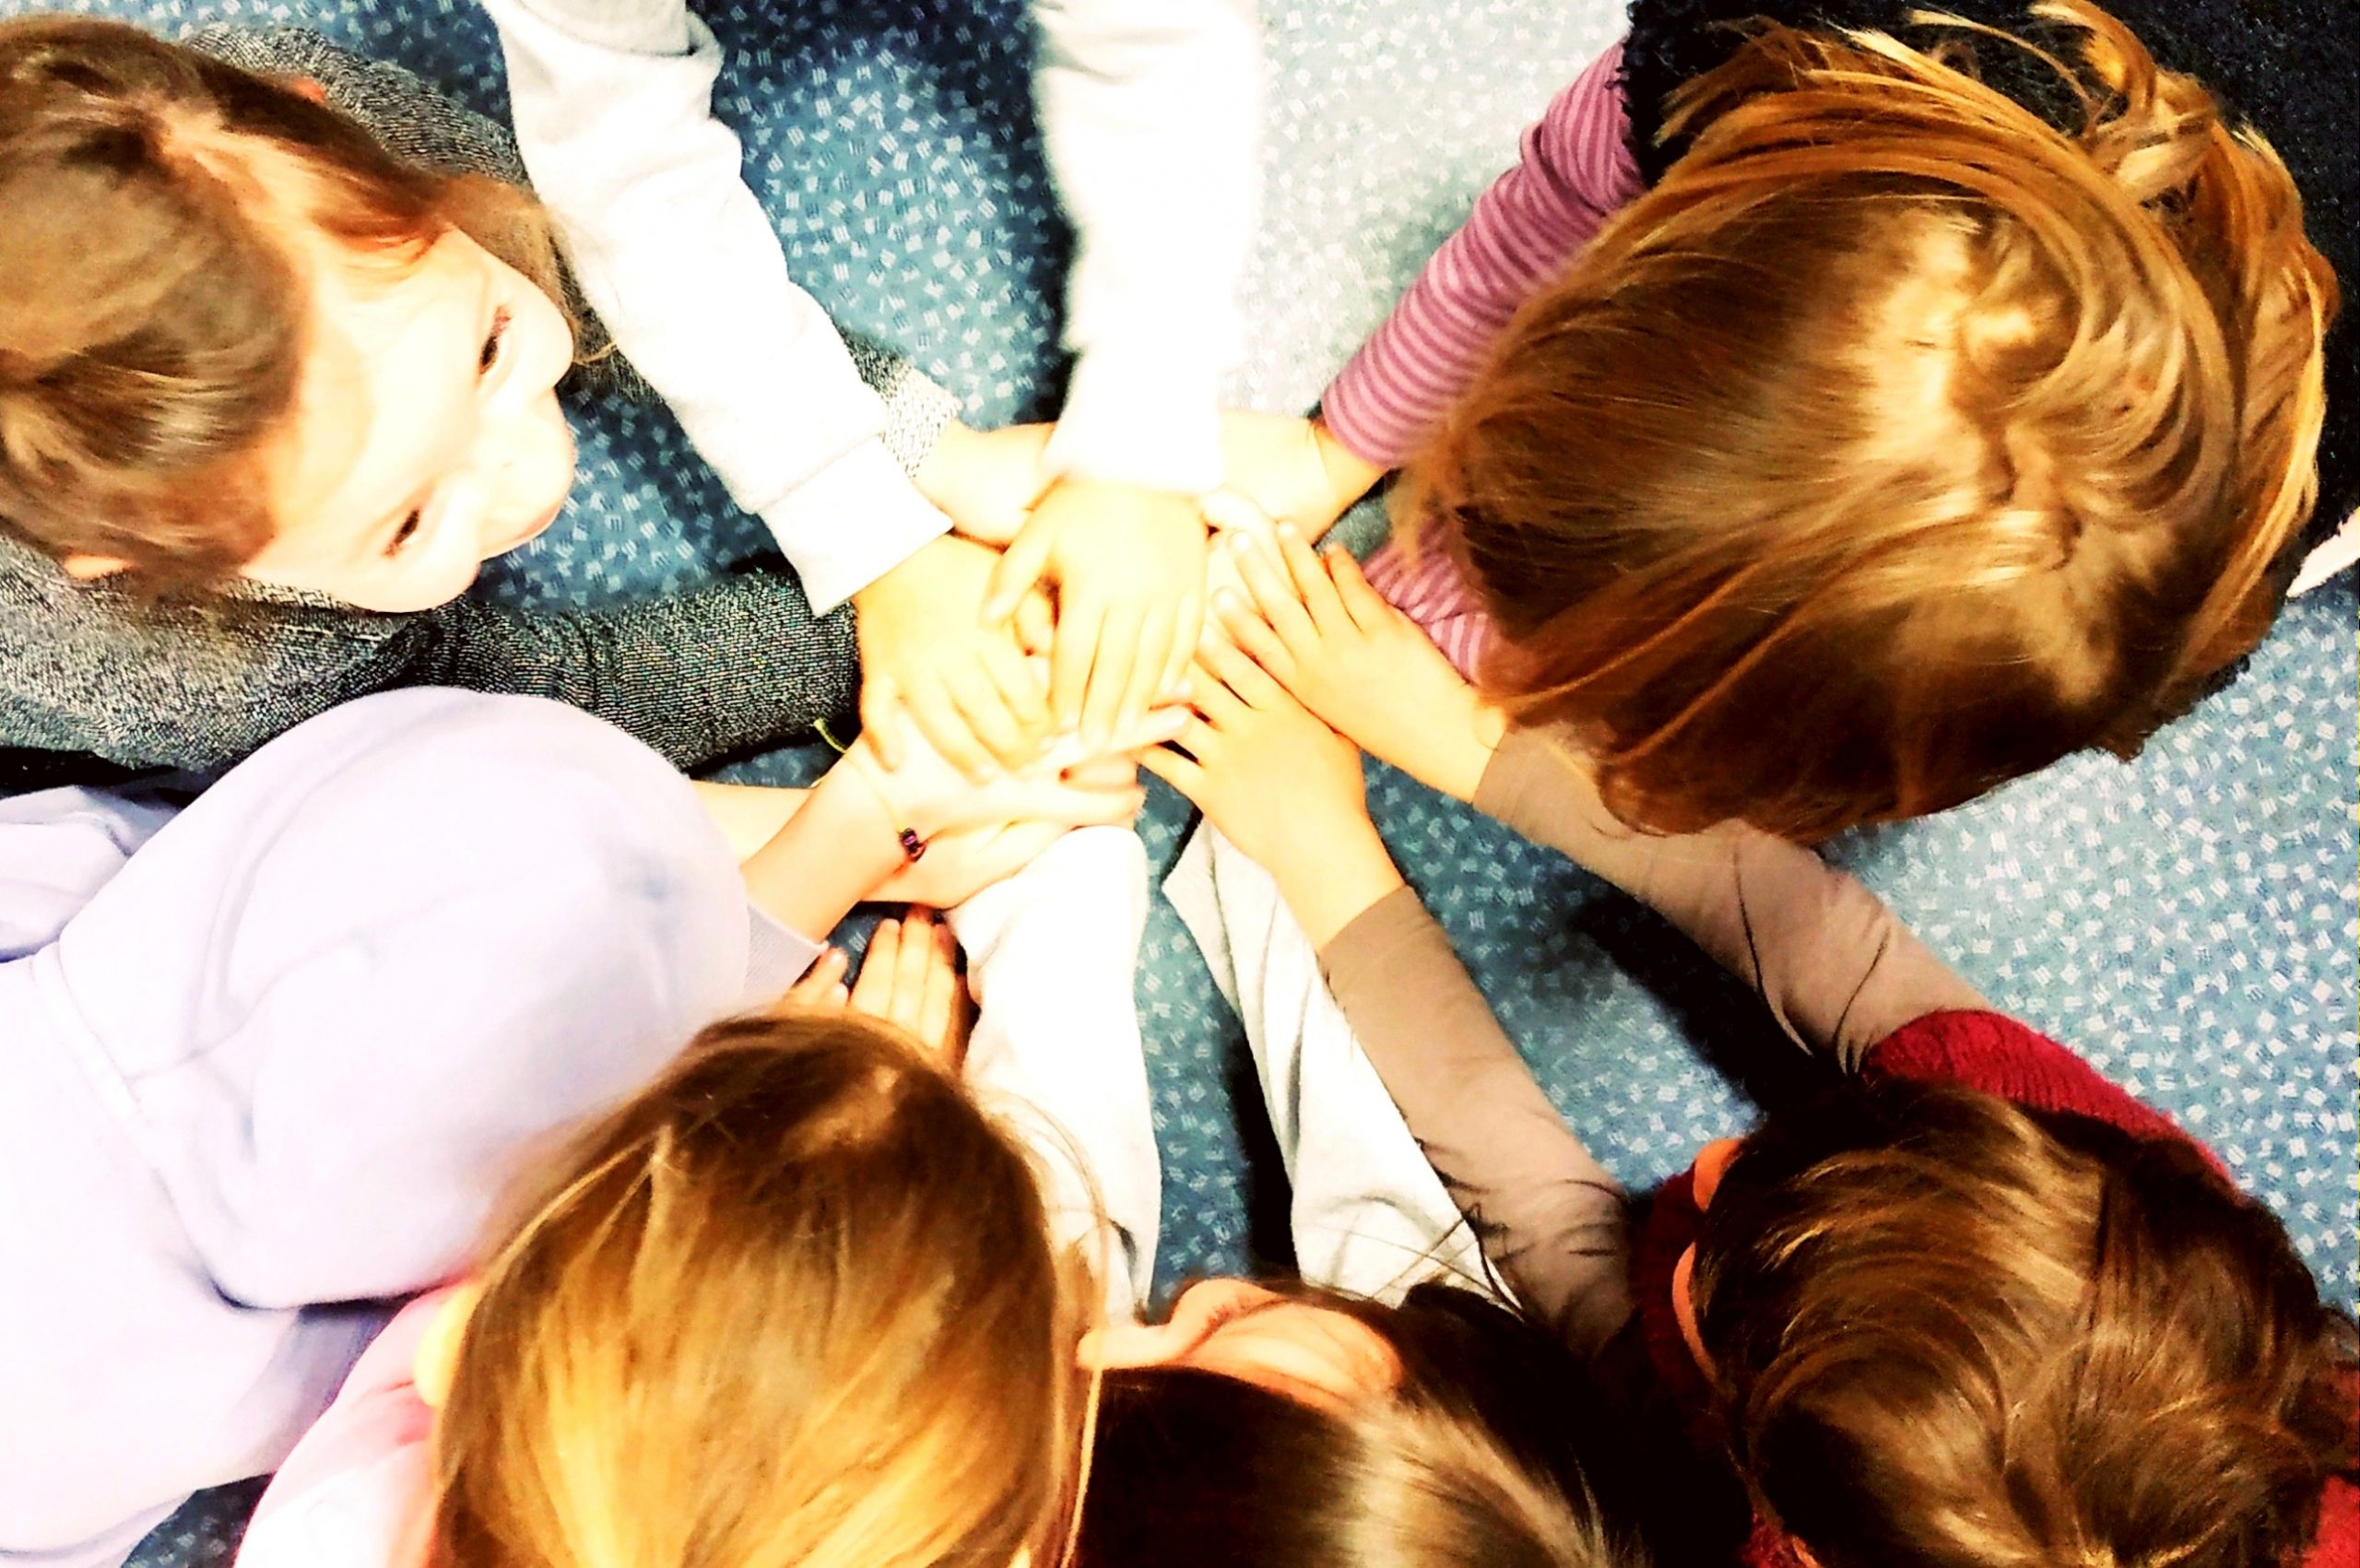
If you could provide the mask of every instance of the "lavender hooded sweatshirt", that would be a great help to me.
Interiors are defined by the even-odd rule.
[[[72,1568],[115,1563],[193,1491],[270,1470],[328,1402],[395,1299],[440,1282],[460,1268],[502,1185],[535,1138],[635,1089],[704,1023],[785,985],[815,949],[749,908],[731,853],[678,774],[646,747],[581,712],[537,699],[413,689],[342,705],[275,740],[183,809],[164,791],[54,790],[0,801],[0,1565]]]

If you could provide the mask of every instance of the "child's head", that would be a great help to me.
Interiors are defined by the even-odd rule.
[[[142,589],[194,589],[234,573],[384,611],[428,608],[462,593],[484,560],[524,542],[554,518],[571,484],[574,449],[552,390],[573,356],[571,329],[550,293],[557,271],[545,218],[526,195],[485,178],[439,174],[402,161],[298,85],[266,79],[121,25],[82,18],[33,17],[0,21],[0,525],[85,577],[118,572]]]
[[[1308,1289],[1280,1292],[1234,1279],[1207,1281],[1182,1294],[1166,1324],[1102,1332],[1093,1357],[1105,1371],[1079,1538],[1076,1568],[1150,1568],[1216,1561],[1240,1568],[1317,1563],[1352,1568],[1610,1568],[1620,1559],[1596,1518],[1569,1434],[1587,1393],[1562,1348],[1489,1301],[1448,1286],[1421,1286],[1398,1309]]]
[[[1800,838],[1943,808],[2087,746],[2129,753],[2267,628],[2282,582],[2273,566],[2311,505],[2332,276],[2303,235],[2295,188],[2264,145],[2230,130],[2195,81],[2158,69],[2127,30],[2078,1],[2036,8],[2082,39],[2088,126],[2069,136],[1961,72],[1886,39],[1766,30],[1683,95],[1669,131],[1693,136],[1691,150],[1513,323],[1498,353],[1407,474],[1408,516],[1433,518],[1504,632],[1487,678],[1526,720],[1570,722],[1595,754],[1608,804],[1634,824],[1679,831],[1733,817]]]
[[[898,1567],[1056,1562],[1083,1403],[1076,1356],[1087,1281],[1068,1277],[1023,1149],[897,1031],[850,1016],[716,1025],[659,1081],[583,1134],[549,1168],[537,1202],[489,1257],[437,1425],[432,1562],[445,1568]]]
[[[2299,1558],[2327,1478],[2354,1465],[2355,1368],[2351,1324],[2328,1308],[2274,1216],[2241,1197],[2184,1139],[2134,1136],[2078,1116],[2039,1114],[1955,1084],[1871,1082],[1811,1111],[1775,1116],[1718,1173],[1699,1159],[1704,1224],[1685,1281],[1687,1318],[1736,1464],[1763,1508],[1824,1568],[2246,1568]]]

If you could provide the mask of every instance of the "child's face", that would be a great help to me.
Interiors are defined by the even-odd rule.
[[[572,485],[575,448],[553,390],[573,357],[571,333],[554,303],[533,282],[454,230],[411,266],[399,270],[351,256],[326,236],[312,235],[303,257],[313,295],[309,339],[295,412],[269,457],[271,508],[279,531],[240,572],[256,582],[321,592],[360,608],[390,612],[429,609],[461,595],[486,560],[521,546],[556,519]]]
[[[1084,1362],[1104,1370],[1157,1365],[1188,1366],[1238,1379],[1307,1403],[1339,1408],[1398,1387],[1402,1371],[1398,1356],[1377,1329],[1351,1314],[1311,1301],[1282,1295],[1242,1279],[1203,1280],[1182,1293],[1163,1325],[1128,1325],[1095,1331],[1084,1339]]]

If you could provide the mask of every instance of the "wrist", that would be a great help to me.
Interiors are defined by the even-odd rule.
[[[1356,453],[1337,434],[1322,414],[1315,414],[1309,421],[1309,430],[1321,470],[1327,477],[1339,515],[1374,487],[1388,470],[1382,465],[1375,463]]]
[[[1269,867],[1281,895],[1316,949],[1322,949],[1357,916],[1406,884],[1367,815],[1363,811],[1345,818],[1331,818],[1317,830],[1295,835],[1288,854]]]
[[[1404,771],[1438,792],[1470,805],[1506,731],[1506,714],[1483,700],[1471,686],[1466,687],[1446,721],[1430,728],[1431,745]]]
[[[907,862],[898,829],[884,800],[846,765],[840,762],[810,791],[796,812],[761,849],[747,859],[740,869],[754,902],[789,929],[815,940],[823,940],[847,913]]]
[[[955,480],[963,465],[971,461],[980,446],[980,433],[955,419],[944,426],[911,476],[912,482],[926,499],[947,513],[955,492]]]

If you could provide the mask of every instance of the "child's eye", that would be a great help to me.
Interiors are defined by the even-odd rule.
[[[479,356],[479,375],[488,373],[497,362],[504,336],[511,323],[511,313],[504,307],[496,312],[490,330],[483,343]]]
[[[413,510],[407,514],[388,541],[383,553],[389,558],[398,555],[418,533],[422,522],[422,510]]]

